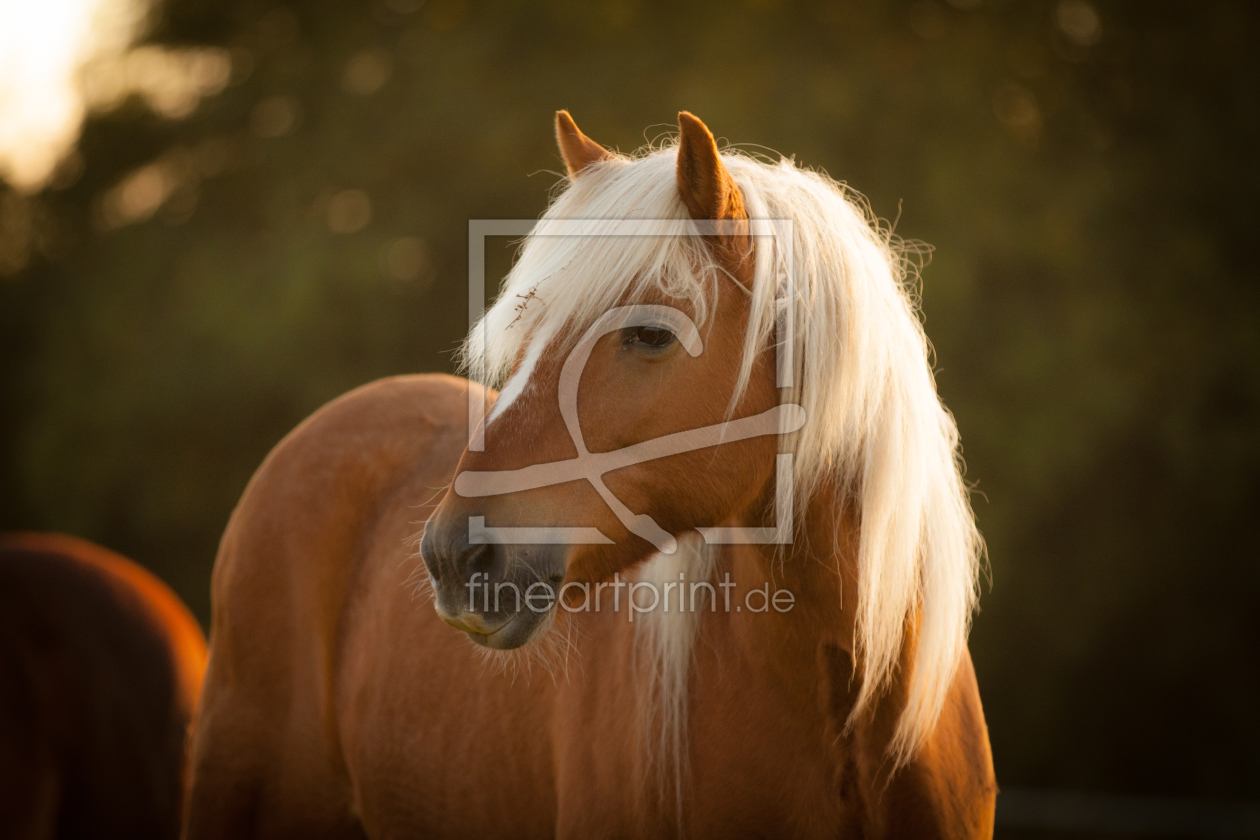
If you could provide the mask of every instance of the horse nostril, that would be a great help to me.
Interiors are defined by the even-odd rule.
[[[494,578],[493,573],[497,564],[496,552],[493,545],[473,545],[467,547],[460,558],[460,564],[465,578],[469,578],[474,574],[480,573],[489,578]]]

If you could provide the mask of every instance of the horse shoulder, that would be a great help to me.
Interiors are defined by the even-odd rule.
[[[894,776],[883,795],[877,798],[883,831],[877,833],[886,837],[925,836],[948,838],[987,838],[992,836],[997,787],[988,735],[970,652],[965,651],[936,728],[915,758]]]
[[[233,513],[221,543],[212,580],[211,654],[195,741],[190,836],[224,836],[248,824],[277,834],[326,829],[348,820],[346,769],[338,740],[335,703],[338,645],[346,599],[377,518],[404,486],[446,484],[467,441],[468,389],[481,387],[450,375],[414,375],[388,378],[357,388],[315,412],[277,445],[255,473]]]
[[[216,651],[233,640],[235,625],[288,612],[306,634],[332,630],[358,547],[359,539],[392,490],[421,471],[445,480],[466,443],[468,381],[442,375],[413,375],[378,380],[337,398],[310,416],[275,447],[252,478],[230,520],[216,562],[212,586],[214,609],[212,632]],[[250,648],[266,640],[252,639]]]

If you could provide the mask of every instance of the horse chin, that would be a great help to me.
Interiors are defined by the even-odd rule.
[[[542,633],[550,623],[554,610],[542,613],[538,613],[528,610],[523,610],[518,612],[502,626],[490,633],[482,633],[466,631],[466,635],[477,644],[491,649],[504,651],[518,649],[529,643]]]

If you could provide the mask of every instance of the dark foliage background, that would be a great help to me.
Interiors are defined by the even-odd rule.
[[[561,166],[551,138],[552,111],[567,106],[593,138],[628,151],[670,130],[678,109],[691,109],[730,142],[792,154],[861,190],[901,235],[937,246],[923,277],[923,306],[945,400],[958,417],[992,570],[971,640],[1002,784],[1252,799],[1260,782],[1257,506],[1260,502],[1260,295],[1252,254],[1258,174],[1256,6],[1249,2],[1004,1],[670,3],[628,0],[468,3],[461,0],[271,3],[260,0],[170,0],[157,9],[150,40],[167,45],[219,45],[233,49],[234,83],[183,121],[158,118],[135,100],[89,121],[79,147],[82,173],[34,196],[0,194],[0,528],[57,529],[93,539],[135,557],[166,578],[206,622],[209,576],[219,533],[252,471],[280,436],[326,400],[380,375],[451,368],[451,351],[465,330],[466,220],[537,216]],[[109,192],[155,164],[171,188],[153,217],[111,221]]]

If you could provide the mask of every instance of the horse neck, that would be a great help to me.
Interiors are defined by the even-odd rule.
[[[773,609],[757,613],[739,611],[729,615],[732,642],[740,647],[743,656],[790,686],[812,691],[818,685],[819,669],[828,669],[828,657],[842,656],[854,661],[854,637],[858,592],[858,517],[841,488],[829,483],[816,492],[795,532],[793,543],[785,546],[732,546],[718,574],[728,570],[740,594],[769,585],[770,591],[787,590],[795,597],[791,609],[783,613]]]

